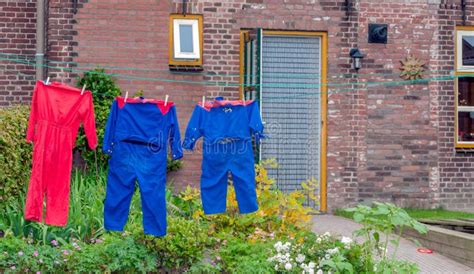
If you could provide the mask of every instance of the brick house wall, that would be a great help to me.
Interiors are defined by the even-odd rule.
[[[28,102],[31,96],[32,88],[34,84],[35,68],[27,63],[25,60],[34,59],[35,55],[36,29],[36,5],[30,1],[25,0],[23,1],[0,1],[0,47],[1,51],[0,60],[0,106],[8,105],[14,102]],[[21,63],[4,61],[6,59],[21,59],[17,56],[22,56]]]
[[[191,0],[187,5],[189,13],[204,14],[204,72],[194,75],[171,73],[168,69],[168,34],[169,14],[181,11],[181,0],[165,1],[141,0],[132,2],[112,0],[80,0],[77,14],[72,13],[72,1],[55,0],[49,1],[48,34],[48,59],[55,61],[49,63],[48,74],[56,80],[72,83],[79,72],[101,65],[111,72],[128,76],[118,78],[122,91],[144,90],[146,96],[162,98],[167,94],[177,103],[180,124],[183,132],[195,103],[204,95],[210,97],[221,95],[230,98],[238,98],[238,88],[191,83],[223,81],[229,83],[238,83],[239,64],[239,29],[258,27],[275,30],[326,31],[328,35],[328,114],[327,181],[329,209],[375,200],[392,201],[404,206],[419,206],[430,207],[442,205],[448,208],[474,210],[474,182],[474,152],[454,150],[454,80],[430,81],[392,86],[366,84],[387,81],[402,81],[399,77],[399,61],[412,54],[426,62],[426,78],[447,74],[454,69],[454,26],[462,24],[460,6],[456,1],[416,0],[372,1],[368,0],[336,1],[301,0],[253,0],[213,1]],[[8,30],[0,35],[0,52],[11,52],[34,57],[35,1],[3,1],[0,5],[0,27]],[[0,105],[29,101],[34,81],[34,67],[0,60]],[[184,168],[171,177],[177,185],[198,184],[201,154],[197,152],[185,154]],[[385,23],[389,25],[388,44],[371,44],[367,42],[368,23]],[[360,75],[354,76],[348,51],[357,46],[365,56]],[[13,25],[5,25],[21,16],[22,11],[34,14],[24,23],[20,20]],[[473,20],[474,1],[467,1],[467,24]],[[22,33],[22,28],[30,34],[28,39],[14,36]],[[180,83],[150,80],[150,78],[173,79]]]

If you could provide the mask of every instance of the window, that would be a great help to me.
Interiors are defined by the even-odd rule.
[[[456,105],[455,122],[456,126],[455,141],[456,148],[474,148],[474,76],[474,27],[457,27],[456,34],[456,99],[455,97]]]
[[[474,148],[474,77],[463,77],[458,79],[457,106],[457,123],[458,127],[457,138],[457,144],[471,144]]]
[[[474,71],[474,30],[471,31],[467,30],[458,30],[457,33],[456,43],[457,47],[457,71]]]
[[[169,66],[202,66],[202,15],[190,15],[172,14],[170,17],[170,30],[169,53]]]

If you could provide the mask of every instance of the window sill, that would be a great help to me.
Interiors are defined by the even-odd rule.
[[[177,65],[169,64],[169,70],[173,72],[174,71],[178,71],[195,72],[201,72],[203,71],[203,67],[200,65]]]

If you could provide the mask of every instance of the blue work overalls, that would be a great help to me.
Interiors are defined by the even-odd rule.
[[[226,212],[226,204],[228,173],[231,173],[240,213],[249,213],[258,210],[255,180],[254,157],[252,143],[252,135],[254,135],[257,145],[263,136],[263,128],[258,103],[253,101],[230,101],[217,100],[207,103],[204,107],[197,105],[188,124],[183,145],[185,149],[193,150],[197,140],[203,135],[203,154],[201,184],[201,197],[205,215]]]
[[[142,205],[144,233],[158,236],[166,235],[166,210],[165,191],[167,159],[167,144],[171,146],[172,159],[178,159],[182,157],[182,149],[175,105],[169,101],[165,107],[163,101],[128,98],[125,104],[123,97],[117,97],[113,103],[104,136],[103,151],[112,156],[109,162],[106,196],[104,208],[104,225],[107,230],[122,231],[128,218],[130,204],[135,188],[135,183],[138,178]]]

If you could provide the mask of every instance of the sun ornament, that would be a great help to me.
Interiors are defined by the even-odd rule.
[[[400,77],[404,79],[405,80],[413,80],[422,79],[424,70],[425,62],[421,61],[420,59],[413,56],[414,55],[409,55],[409,56],[405,58],[406,59],[400,61],[402,66],[400,68],[401,72]]]

